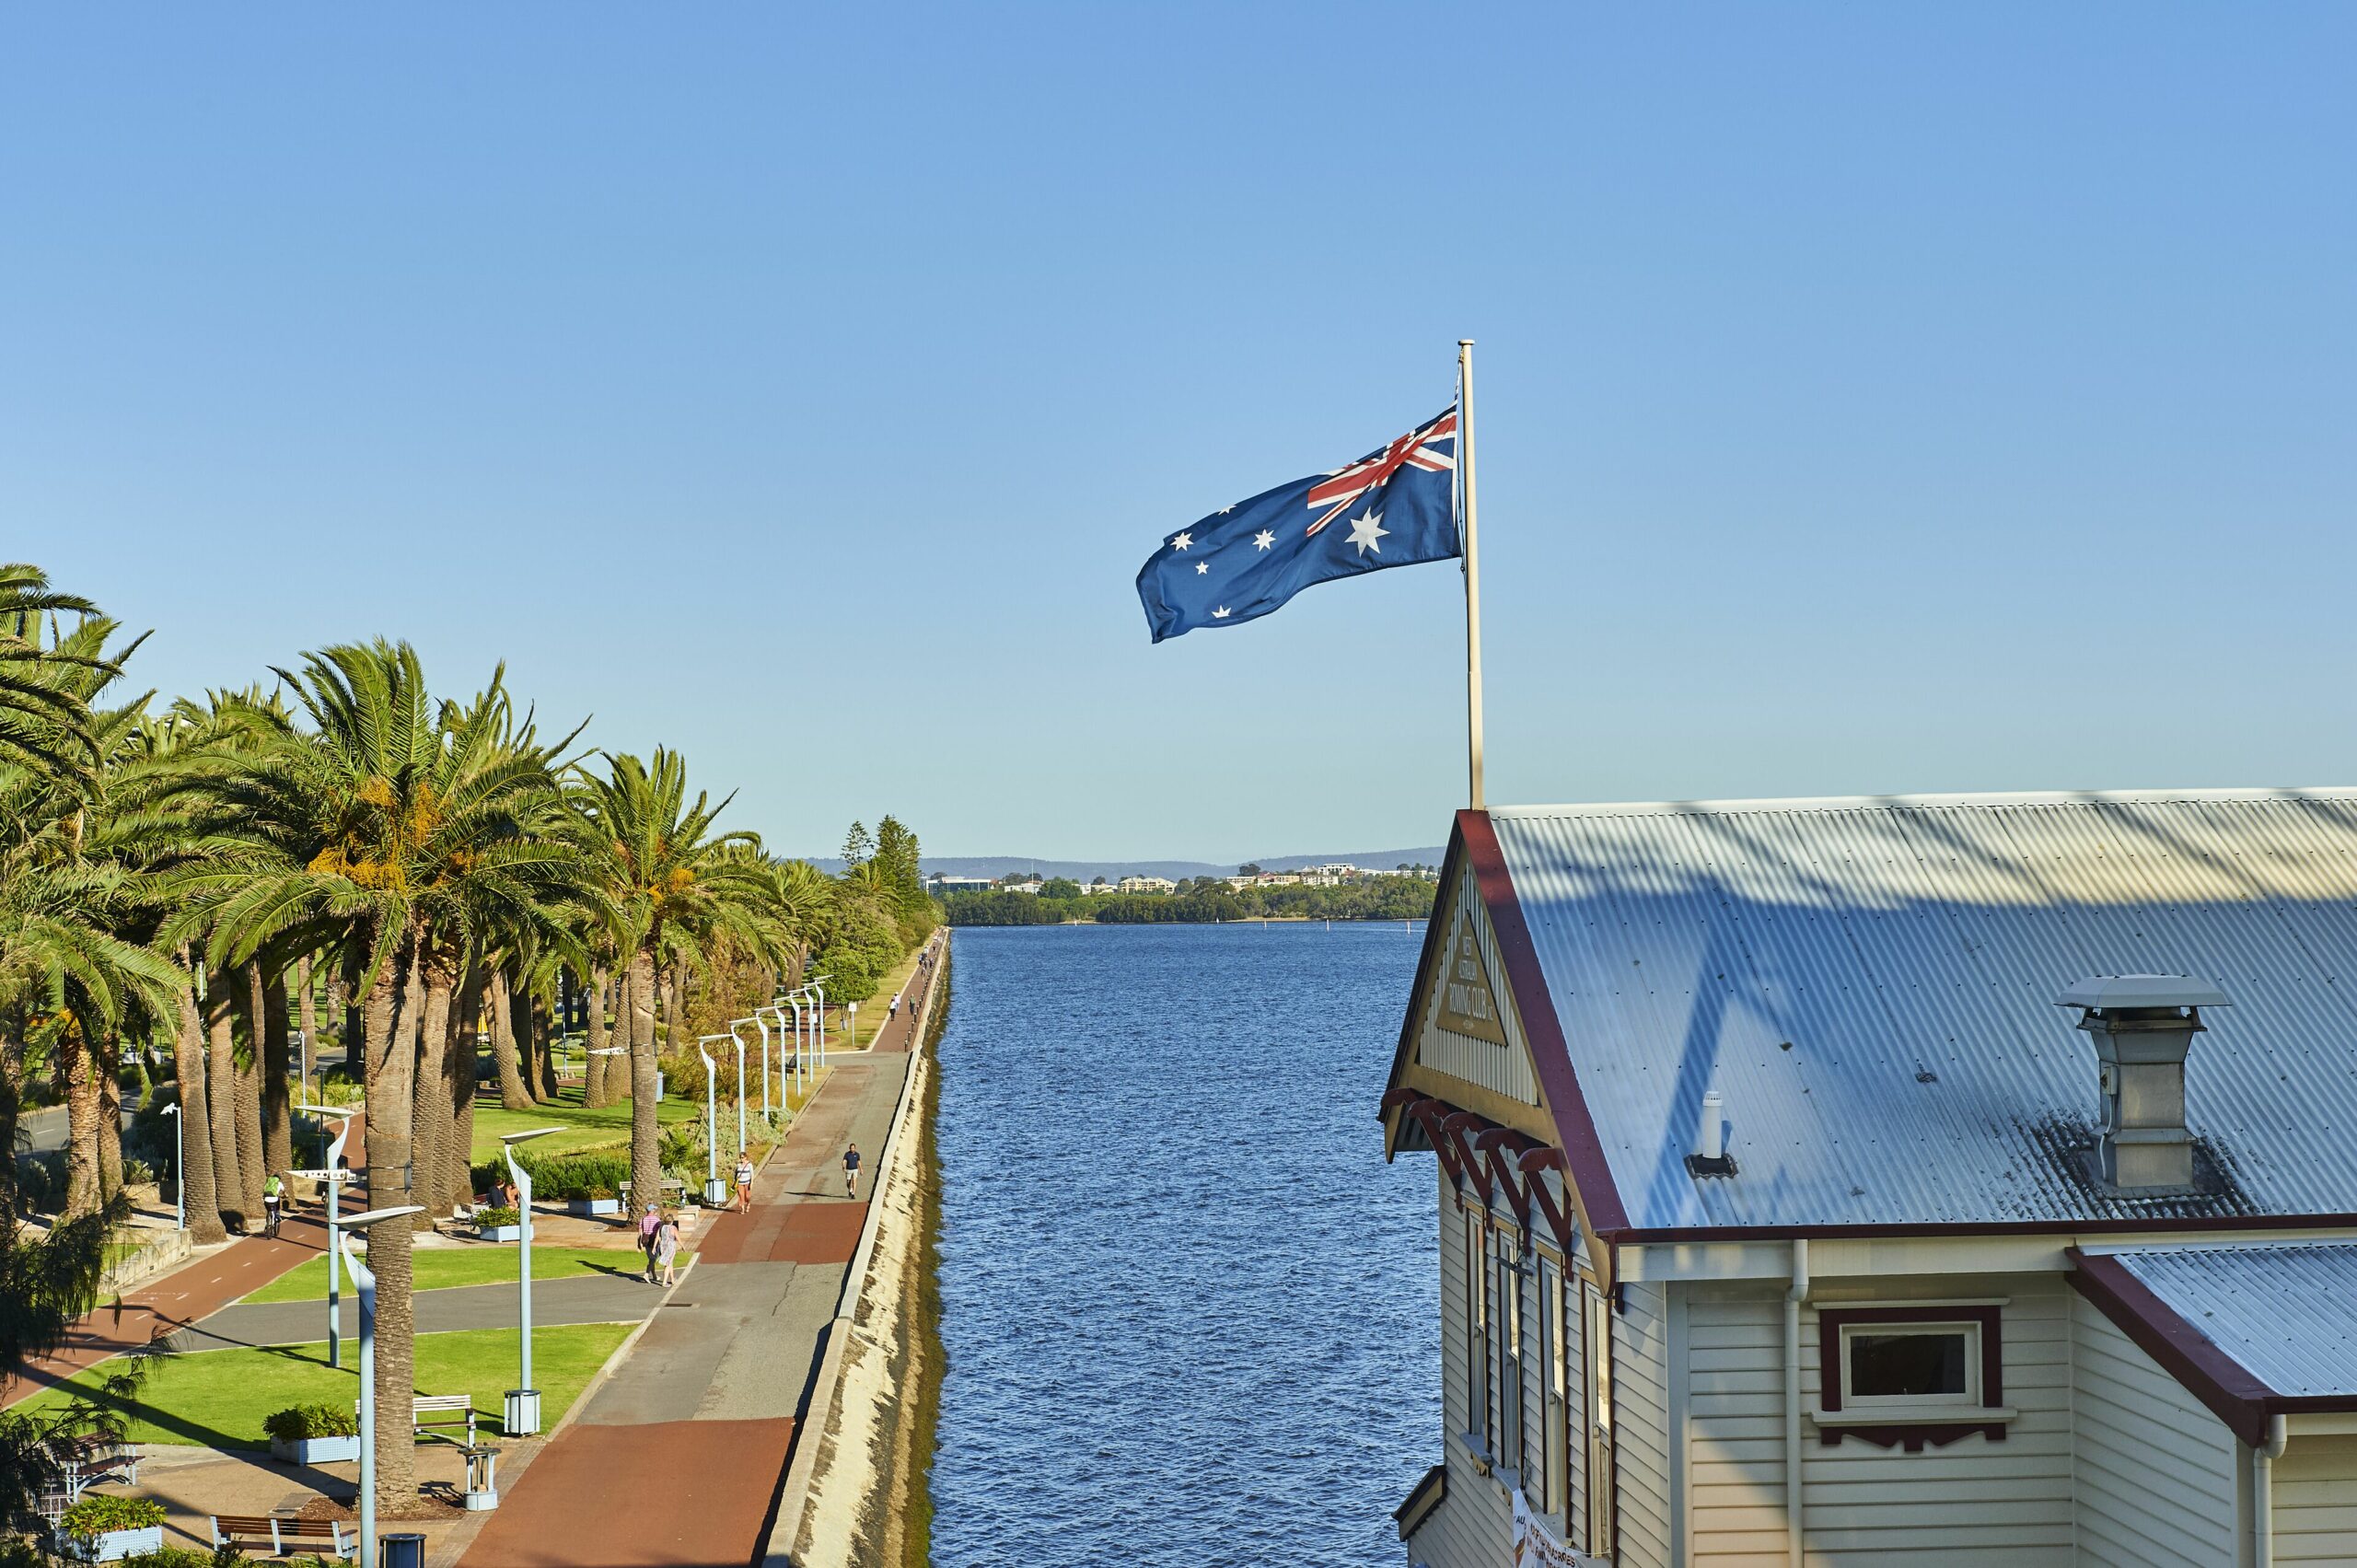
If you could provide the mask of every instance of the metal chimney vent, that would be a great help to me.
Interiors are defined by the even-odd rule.
[[[2122,1191],[2183,1190],[2194,1184],[2192,1144],[2187,1124],[2183,1071],[2194,1034],[2203,1031],[2200,1008],[2231,1005],[2223,992],[2210,982],[2187,976],[2135,974],[2091,977],[2075,983],[2057,998],[2057,1005],[2084,1010],[2078,1028],[2089,1034],[2098,1059],[2101,1109],[2098,1152],[2100,1179]]]

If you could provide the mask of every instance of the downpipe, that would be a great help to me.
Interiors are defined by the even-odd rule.
[[[1785,1474],[1788,1568],[1804,1568],[1805,1554],[1803,1464],[1801,1307],[1809,1290],[1808,1244],[1805,1238],[1794,1238],[1792,1243],[1791,1280],[1784,1300]]]
[[[2270,1416],[2265,1444],[2253,1447],[2253,1522],[2255,1539],[2255,1562],[2258,1568],[2272,1568],[2275,1560],[2271,1497],[2272,1463],[2283,1454],[2288,1443],[2287,1417],[2280,1412]]]

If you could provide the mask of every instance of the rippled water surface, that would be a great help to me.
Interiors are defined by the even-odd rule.
[[[965,929],[955,934],[955,1001],[941,1052],[944,1334],[949,1358],[935,1473],[935,1562],[941,1568],[1397,1563],[1400,1552],[1389,1516],[1438,1447],[1438,1331],[1430,1160],[1385,1167],[1376,1116],[1422,930],[1339,924]]]

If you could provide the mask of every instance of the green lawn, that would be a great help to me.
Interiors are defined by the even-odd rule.
[[[553,1126],[562,1130],[525,1145],[540,1156],[598,1145],[625,1146],[631,1131],[632,1104],[628,1099],[613,1106],[593,1109],[583,1107],[578,1086],[564,1088],[557,1101],[521,1111],[509,1111],[497,1103],[495,1091],[477,1104],[474,1114],[471,1156],[477,1165],[496,1158],[505,1134]],[[657,1123],[668,1124],[701,1116],[703,1108],[677,1098],[667,1098],[657,1105]]]
[[[482,1244],[459,1249],[418,1249],[413,1254],[413,1291],[422,1291],[517,1281],[517,1248],[512,1244]],[[635,1249],[571,1249],[538,1245],[533,1249],[535,1283],[606,1272],[636,1273],[641,1266],[641,1256]],[[312,1258],[243,1299],[249,1304],[325,1300],[328,1283],[327,1260],[324,1256]],[[347,1295],[354,1288],[347,1277],[343,1288]]]
[[[349,1406],[358,1394],[356,1351],[347,1343],[345,1369],[327,1366],[325,1342],[304,1344],[217,1351],[159,1359],[128,1409],[127,1437],[134,1442],[188,1445],[229,1449],[267,1449],[262,1420],[278,1410],[304,1402]],[[504,1394],[517,1374],[518,1330],[506,1329],[421,1335],[416,1340],[416,1388],[421,1393],[469,1393],[479,1413],[479,1431],[499,1433]],[[633,1326],[621,1323],[574,1325],[535,1330],[534,1378],[543,1394],[543,1428],[553,1427]],[[106,1363],[79,1374],[66,1388],[88,1388],[121,1364]],[[17,1408],[32,1411],[64,1402],[65,1389],[56,1389]]]

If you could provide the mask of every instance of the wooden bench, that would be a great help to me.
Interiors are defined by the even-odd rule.
[[[357,1539],[351,1526],[333,1520],[305,1520],[278,1516],[213,1516],[210,1521],[215,1550],[228,1546],[269,1542],[272,1556],[286,1555],[291,1542],[329,1542],[334,1557],[350,1557],[356,1551]]]
[[[476,1413],[470,1396],[463,1394],[447,1395],[419,1395],[412,1398],[412,1435],[424,1435],[430,1430],[464,1428],[466,1436],[465,1446],[476,1446]]]

